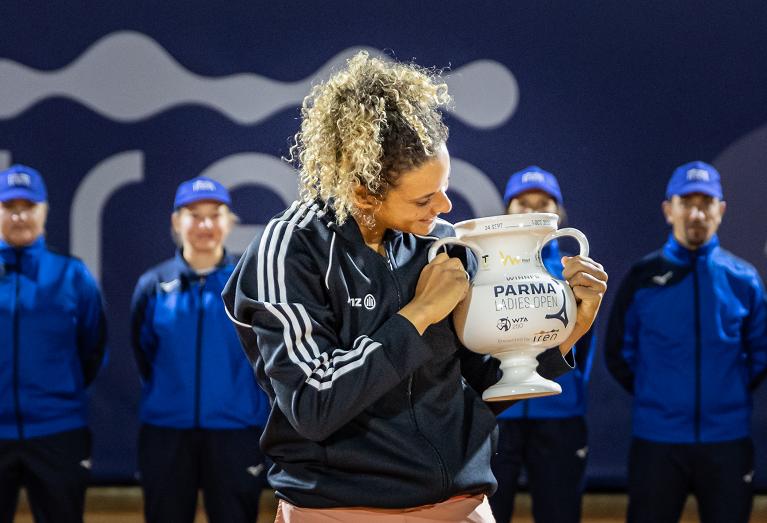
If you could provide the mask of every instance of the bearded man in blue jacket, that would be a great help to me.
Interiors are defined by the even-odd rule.
[[[86,484],[89,476],[91,443],[86,421],[86,389],[102,365],[105,343],[105,324],[100,293],[96,283],[81,260],[53,252],[45,245],[44,230],[47,214],[47,192],[42,178],[36,170],[22,165],[15,165],[0,173],[0,523],[13,521],[20,488],[26,488],[36,523],[82,522]]]
[[[645,257],[631,268],[618,292],[609,321],[606,350],[607,366],[618,382],[633,396],[633,436],[629,460],[629,497],[628,522],[678,522],[688,493],[695,494],[702,521],[729,523],[748,522],[752,503],[753,446],[750,434],[752,391],[762,378],[767,364],[767,307],[763,283],[754,267],[720,247],[717,232],[726,208],[717,169],[703,162],[693,162],[677,167],[669,181],[663,211],[672,232],[662,249]]]

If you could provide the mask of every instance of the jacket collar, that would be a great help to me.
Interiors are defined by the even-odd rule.
[[[356,244],[367,247],[359,225],[353,217],[349,216],[343,224],[338,224],[335,220],[335,213],[330,209],[320,218],[326,222],[327,226],[345,239]],[[384,234],[383,239],[385,243],[397,242],[404,234],[400,231],[392,229],[387,229]],[[322,206],[322,202],[317,202]]]
[[[358,224],[354,218],[350,216],[343,224],[339,224],[335,221],[330,221],[329,227],[345,239],[353,243],[364,244],[364,239]]]
[[[693,259],[707,258],[719,245],[719,240],[716,234],[707,243],[695,250],[688,249],[678,242],[671,232],[663,250],[665,255],[670,259],[678,264],[685,265],[692,263]]]
[[[31,279],[36,279],[39,262],[41,256],[46,248],[45,239],[42,235],[28,246],[22,247],[14,247],[0,239],[0,264],[3,268],[0,271],[0,276],[9,272],[19,272],[25,275]]]
[[[190,266],[183,256],[183,248],[177,248],[174,258],[174,263],[178,272],[180,277],[188,281],[196,281],[201,278],[202,275],[198,274],[196,270]],[[211,272],[205,275],[205,277],[220,270],[229,263],[230,257],[225,249],[222,257]]]

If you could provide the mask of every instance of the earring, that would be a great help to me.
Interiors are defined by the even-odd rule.
[[[360,218],[364,226],[370,230],[375,229],[376,223],[376,222],[373,216],[369,214],[361,214]]]

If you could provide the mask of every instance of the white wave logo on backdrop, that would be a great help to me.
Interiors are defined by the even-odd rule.
[[[33,105],[49,97],[65,97],[73,99],[106,117],[119,122],[133,122],[148,118],[180,104],[197,104],[215,109],[238,124],[251,125],[262,121],[281,109],[299,105],[317,78],[326,78],[362,47],[346,49],[336,55],[309,77],[296,82],[281,82],[255,74],[239,74],[218,78],[200,76],[185,69],[154,40],[143,34],[132,32],[115,32],[97,41],[77,59],[62,69],[49,72],[39,71],[9,60],[0,60],[0,118],[7,119],[15,117]],[[518,90],[516,81],[510,71],[500,63],[489,60],[478,60],[461,67],[449,74],[447,82],[456,100],[454,115],[469,125],[479,128],[496,128],[509,119],[517,106]],[[374,49],[367,49],[373,55],[388,58]]]
[[[340,68],[360,48],[384,59],[390,59],[376,50],[362,47],[348,48],[337,54],[307,78],[294,82],[281,82],[257,74],[245,73],[216,78],[194,74],[181,65],[157,42],[142,33],[122,31],[109,34],[95,42],[70,64],[55,71],[39,71],[7,59],[0,59],[0,119],[16,118],[45,99],[59,97],[71,99],[115,122],[129,124],[150,118],[180,105],[198,105],[215,110],[239,125],[255,125],[283,109],[299,106],[313,84]],[[119,153],[103,160],[84,177],[74,196],[70,215],[71,251],[84,259],[98,279],[101,273],[101,216],[110,197],[126,185],[143,182],[144,176],[143,151],[133,150]],[[454,116],[471,127],[489,131],[511,119],[519,100],[519,89],[513,74],[502,64],[489,60],[477,60],[449,72],[445,77],[456,104],[450,109]],[[297,196],[295,173],[283,162],[269,155],[244,153],[220,159],[200,173],[218,179],[232,190],[245,184],[267,187],[288,203]],[[500,214],[504,209],[501,197],[491,179],[473,165],[454,157],[452,164],[451,189],[465,198],[476,216]],[[260,225],[238,225],[226,246],[235,252],[243,252]],[[11,164],[11,152],[0,150],[0,168]]]

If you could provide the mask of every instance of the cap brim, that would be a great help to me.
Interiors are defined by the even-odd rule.
[[[545,193],[555,200],[558,204],[561,203],[559,197],[551,191],[550,187],[542,183],[536,182],[529,182],[524,185],[524,187],[520,187],[512,193],[506,194],[504,200],[507,207],[511,200],[516,197],[527,192],[534,191],[540,191]]]
[[[185,206],[201,201],[208,201],[221,203],[231,207],[231,200],[223,198],[213,195],[200,195],[198,194],[193,196],[177,200],[174,203],[174,209],[178,209]]]
[[[37,194],[29,189],[16,187],[16,188],[7,189],[0,194],[0,202],[5,202],[16,199],[26,200],[35,203],[40,203],[45,201],[45,198],[42,198]]]
[[[675,195],[684,196],[696,193],[704,194],[715,198],[722,199],[723,195],[721,189],[716,189],[711,187],[710,184],[700,183],[691,183],[686,185],[681,189],[673,194]]]

